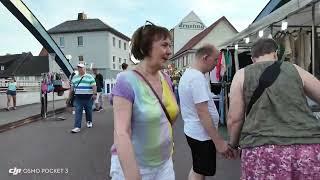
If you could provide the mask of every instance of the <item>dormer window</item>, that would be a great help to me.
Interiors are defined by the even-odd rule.
[[[1,65],[0,68],[1,71],[4,71],[5,68],[4,65]]]

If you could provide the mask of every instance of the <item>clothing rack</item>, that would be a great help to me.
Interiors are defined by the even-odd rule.
[[[55,77],[56,75],[56,73],[41,73],[42,79],[40,91],[41,105],[41,115],[44,119],[48,119],[47,114],[48,113],[47,109],[48,101],[47,94],[51,92],[48,92],[49,88],[48,87],[50,86],[54,88],[52,84],[52,77]],[[53,88],[52,90],[52,99],[53,115],[52,119],[55,120],[65,120],[65,118],[63,117],[56,117],[55,100],[55,93]],[[47,90],[43,93],[42,90],[42,83],[46,83]]]

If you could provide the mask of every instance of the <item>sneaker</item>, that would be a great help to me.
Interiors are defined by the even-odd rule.
[[[80,132],[80,128],[76,127],[72,129],[71,132],[72,133],[76,133]]]
[[[16,110],[16,107],[13,107],[14,110]]]
[[[94,108],[93,111],[97,111],[98,113],[99,109],[95,108]]]
[[[87,126],[88,128],[92,128],[93,124],[91,123],[93,122],[87,121]]]
[[[8,108],[6,108],[7,111],[11,111],[10,110],[9,106]]]

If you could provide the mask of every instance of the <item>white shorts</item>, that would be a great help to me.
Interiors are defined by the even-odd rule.
[[[163,164],[157,167],[140,167],[140,174],[142,178],[142,180],[175,180],[175,174],[174,172],[172,158],[171,158]],[[125,180],[125,179],[120,163],[119,159],[117,155],[113,155],[112,154],[111,159],[110,176],[112,180]]]
[[[100,98],[102,98],[102,93],[101,92],[97,92],[97,95],[94,103],[96,103],[94,104],[100,103],[101,100],[99,101]]]

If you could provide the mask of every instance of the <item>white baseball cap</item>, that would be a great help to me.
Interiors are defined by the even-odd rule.
[[[79,67],[84,68],[86,66],[82,63],[80,63],[76,66]]]

